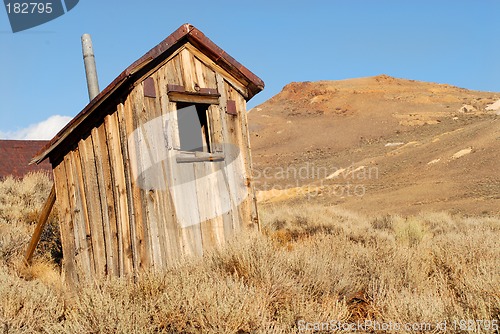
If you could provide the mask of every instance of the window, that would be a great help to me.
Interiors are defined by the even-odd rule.
[[[198,104],[179,102],[177,104],[177,115],[179,135],[180,144],[180,148],[182,151],[211,153],[209,122],[207,113],[208,113],[209,104]]]
[[[167,89],[169,101],[176,103],[179,141],[177,148],[179,152],[176,158],[178,163],[204,162],[211,161],[220,161],[224,160],[222,133],[220,118],[219,100],[220,96],[216,88],[199,88],[194,92],[186,91],[184,87],[179,85],[168,84]]]

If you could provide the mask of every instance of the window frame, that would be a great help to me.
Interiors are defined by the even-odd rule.
[[[213,123],[217,123],[212,121],[210,110],[215,107],[219,108],[219,114],[221,118],[223,114],[220,108],[219,100],[221,96],[217,88],[201,88],[197,86],[195,92],[186,91],[184,86],[179,85],[167,84],[167,93],[170,102],[176,102],[176,112],[179,112],[179,103],[197,105],[207,105],[206,111],[205,111],[207,135],[205,135],[210,152],[200,151],[187,151],[181,150],[179,127],[178,122],[176,129],[179,140],[179,148],[173,148],[178,151],[176,158],[177,163],[206,162],[223,161],[225,158],[224,152],[215,151],[216,146],[221,146],[220,143],[215,143],[212,134],[215,131]],[[222,124],[222,120],[218,123]],[[223,129],[216,129],[221,131]],[[204,137],[202,133],[202,138]]]

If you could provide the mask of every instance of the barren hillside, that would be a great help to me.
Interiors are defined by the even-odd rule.
[[[500,98],[500,93],[472,91],[448,85],[393,78],[386,75],[373,77],[334,81],[290,83],[277,95],[250,111],[249,116],[256,184],[261,202],[284,200],[330,203],[366,213],[414,213],[424,210],[439,210],[475,214],[499,213],[500,207],[500,126],[498,112],[485,109]]]

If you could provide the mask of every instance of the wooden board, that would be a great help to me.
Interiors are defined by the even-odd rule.
[[[200,214],[202,236],[203,250],[206,251],[220,246],[225,243],[224,227],[224,223],[223,219],[224,209],[230,208],[230,203],[226,202],[230,200],[227,190],[220,186],[224,186],[223,177],[223,173],[224,162],[203,162],[199,163],[195,163],[195,171],[197,192]]]
[[[80,141],[78,147],[80,154],[80,158],[82,169],[84,192],[86,199],[86,203],[90,226],[90,238],[92,243],[92,247],[95,271],[96,277],[103,277],[106,273],[106,252],[103,228],[103,221],[100,195],[101,197],[97,173],[95,157],[91,136],[85,139]]]
[[[193,92],[196,91],[196,87],[199,87],[199,84],[195,75],[194,68],[194,62],[193,57],[190,51],[184,48],[180,53],[180,61],[183,81],[183,85],[187,91]]]
[[[72,287],[78,280],[78,277],[75,266],[75,245],[73,225],[72,221],[68,188],[66,181],[67,180],[64,161],[62,162],[53,169],[56,192],[57,204],[60,209],[60,212],[62,216],[62,220],[60,222],[61,240],[63,253],[62,269],[64,282]]]
[[[244,140],[243,127],[243,123],[245,120],[246,111],[243,97],[229,84],[225,81],[225,93],[228,100],[233,100],[236,102],[237,112],[237,116],[228,116],[225,121],[229,131],[230,142],[238,147],[239,154],[239,158],[234,162],[232,172],[228,172],[229,184],[234,187],[233,195],[235,196],[234,199],[238,205],[238,218],[239,226],[235,226],[238,230],[244,227],[251,227],[254,223],[252,219],[252,195],[250,186],[251,182],[251,172],[249,162],[249,156],[248,141]]]
[[[142,163],[142,155],[148,152],[142,152],[142,147],[136,144],[134,140],[130,140],[133,133],[140,125],[140,120],[144,112],[143,107],[143,86],[140,85],[135,87],[129,95],[124,105],[124,115],[128,152],[129,172],[130,170],[129,178],[134,206],[134,213],[135,221],[134,228],[130,230],[134,232],[135,241],[134,242],[138,260],[138,268],[143,269],[150,267],[153,255],[151,249],[150,238],[148,226],[150,222],[148,220],[148,207],[144,192],[139,181],[138,175],[134,175],[131,171],[138,166],[140,167]],[[132,167],[134,163],[136,167]]]
[[[66,155],[64,161],[69,194],[69,203],[71,210],[71,217],[74,228],[75,252],[75,265],[78,267],[82,277],[89,277],[95,273],[95,269],[90,234],[90,229],[88,226],[88,217],[86,209],[85,198],[82,192],[83,186],[83,179],[81,173],[81,168],[77,168],[80,164],[79,156],[73,150]]]
[[[105,118],[106,136],[110,158],[110,162],[112,177],[114,181],[114,194],[117,217],[118,261],[118,267],[120,276],[124,276],[133,272],[133,260],[130,229],[129,201],[127,187],[125,181],[124,160],[122,152],[122,146],[119,126],[118,123],[118,113],[113,113]],[[118,108],[124,108],[120,104]]]
[[[116,183],[112,167],[111,158],[113,156],[110,152],[110,143],[107,136],[108,130],[104,122],[99,128],[99,139],[101,142],[101,148],[103,163],[103,173],[107,195],[107,202],[110,226],[111,240],[111,249],[113,260],[113,265],[112,269],[108,268],[108,270],[112,270],[112,274],[119,275],[119,259],[118,246],[119,242],[118,235],[118,207],[117,203],[119,199],[116,193]]]
[[[99,187],[101,194],[101,202],[106,250],[107,270],[108,274],[118,275],[118,247],[116,223],[116,208],[113,188],[114,188],[108,149],[108,143],[106,139],[106,132],[105,125],[103,122],[99,127],[92,130],[93,143],[96,160],[96,167],[98,178]]]
[[[210,95],[208,94],[188,93],[172,92],[168,92],[169,100],[175,102],[182,102],[196,104],[196,103],[203,104],[219,104],[219,97],[214,94]]]
[[[212,88],[217,87],[216,82],[216,73],[199,59],[195,57],[193,53],[191,52],[192,61],[194,65],[195,71],[195,76],[198,83],[201,88]]]
[[[150,98],[145,98],[143,93],[141,96],[142,88],[138,86],[132,100],[132,123],[134,130],[129,135],[129,147],[133,146],[134,157],[131,162],[136,164],[136,174],[140,171],[140,175],[132,175],[135,180],[135,184],[136,190],[141,197],[142,208],[143,212],[143,225],[145,241],[147,244],[148,256],[153,268],[163,268],[162,241],[160,237],[159,224],[160,217],[157,209],[154,204],[155,193],[160,182],[161,175],[158,175],[155,168],[155,158],[157,151],[155,134],[154,105],[146,108],[146,100],[155,100]]]
[[[173,200],[170,190],[173,181],[172,168],[171,164],[173,163],[171,156],[174,147],[180,147],[180,141],[176,130],[177,122],[175,118],[175,103],[170,102],[168,97],[167,88],[168,83],[173,83],[180,82],[180,78],[176,76],[177,71],[175,68],[175,58],[168,64],[157,73],[158,98],[156,108],[159,108],[162,121],[162,131],[165,151],[161,153],[165,158],[161,159],[161,168],[164,178],[162,181],[166,186],[164,190],[158,191],[159,197],[158,207],[163,207],[164,212],[163,217],[163,228],[165,232],[165,242],[167,254],[167,258],[170,264],[179,259],[182,253],[182,233],[181,228],[178,223]]]
[[[124,233],[128,233],[130,249],[133,265],[133,269],[132,273],[137,273],[140,267],[140,254],[138,242],[136,235],[136,212],[135,207],[140,204],[135,201],[131,177],[131,171],[129,153],[126,119],[126,108],[123,104],[119,104],[117,109],[117,114],[119,130],[121,148],[124,177],[124,183],[126,191],[128,217],[127,226],[123,226],[124,230]]]
[[[243,154],[244,160],[245,173],[246,177],[244,181],[247,189],[248,197],[245,204],[250,215],[251,220],[246,222],[248,227],[252,229],[256,228],[260,230],[260,225],[258,217],[257,202],[253,185],[252,174],[252,165],[250,141],[246,108],[246,101],[240,94],[232,94],[236,102],[236,106],[239,114],[238,116],[240,119],[239,123],[241,128],[240,130],[241,136],[241,143],[240,147]]]
[[[235,159],[234,152],[229,145],[233,145],[234,140],[228,125],[228,116],[225,116],[224,110],[228,96],[226,86],[226,82],[223,76],[217,73],[216,77],[218,90],[221,94],[221,101],[219,113],[220,113],[221,126],[221,130],[224,143],[226,143],[225,151],[226,158],[226,162],[223,175],[224,179],[224,184],[219,186],[225,188],[227,191],[231,208],[230,212],[223,215],[223,221],[225,237],[227,240],[233,235],[238,228],[240,219],[238,213],[238,207],[234,200],[235,196],[232,190],[231,182],[233,182],[234,176],[230,174],[231,170],[228,170],[228,162]]]

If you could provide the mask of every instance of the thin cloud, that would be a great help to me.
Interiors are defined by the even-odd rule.
[[[15,131],[0,132],[0,137],[4,139],[31,140],[48,140],[55,136],[72,118],[68,116],[54,115],[47,119],[38,123],[30,125],[26,128]]]

